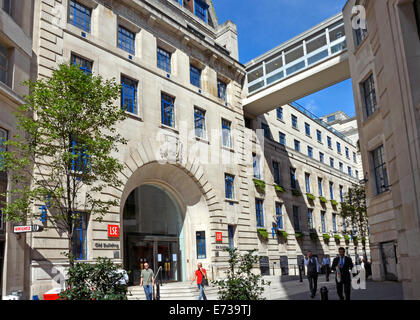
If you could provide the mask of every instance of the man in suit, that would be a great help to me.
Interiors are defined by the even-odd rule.
[[[336,271],[336,282],[337,292],[340,300],[344,300],[343,291],[343,287],[346,299],[346,300],[350,300],[351,286],[351,271],[353,268],[353,263],[350,257],[345,256],[345,250],[342,246],[339,249],[339,255],[333,260],[332,269],[334,271]]]
[[[330,262],[330,258],[328,254],[326,255],[325,255],[322,261],[322,268],[324,269],[326,276],[326,281],[329,282],[330,267],[331,263]]]
[[[317,258],[312,256],[312,252],[308,250],[307,256],[304,261],[305,265],[307,268],[307,277],[309,282],[309,286],[311,294],[311,298],[314,298],[316,294],[317,288],[317,283],[319,268],[318,260]]]

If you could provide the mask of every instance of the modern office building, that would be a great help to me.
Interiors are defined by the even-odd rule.
[[[359,137],[357,123],[357,117],[351,117],[346,114],[341,110],[321,117],[321,119],[334,129],[341,133],[347,138],[353,141],[353,143],[357,145],[359,141]]]
[[[377,280],[389,279],[402,281],[405,299],[420,299],[420,293],[420,136],[420,1],[385,0],[381,1],[361,1],[349,0],[343,10],[348,47],[349,63],[353,85],[361,150],[364,168],[371,239],[373,277]]]

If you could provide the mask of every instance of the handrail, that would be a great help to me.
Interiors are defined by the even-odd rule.
[[[161,277],[160,280],[160,284],[159,282],[159,278],[157,278],[157,276],[162,270],[162,266],[160,266],[154,276],[156,289],[156,294],[155,298],[156,300],[160,300],[160,287],[162,284]],[[153,288],[154,290],[154,287]]]

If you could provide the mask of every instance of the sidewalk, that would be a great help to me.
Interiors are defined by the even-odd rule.
[[[276,285],[266,289],[264,295],[267,300],[320,300],[320,296],[319,289],[324,286],[327,287],[329,300],[339,300],[336,290],[334,277],[330,277],[330,282],[325,282],[325,276],[320,275],[318,279],[318,287],[316,296],[312,299],[309,292],[309,284],[307,279],[303,279],[303,282],[295,281],[289,281],[280,283],[280,286]],[[362,290],[363,289],[356,290],[352,289],[351,294],[351,300],[402,300],[403,298],[401,283],[388,281],[382,282],[375,282],[369,279],[366,284],[366,289]]]

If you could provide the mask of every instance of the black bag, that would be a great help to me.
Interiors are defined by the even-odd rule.
[[[207,277],[206,279],[206,274],[204,273],[200,270],[200,271],[202,274],[202,279],[201,284],[202,286],[206,286],[210,285],[208,283]]]

